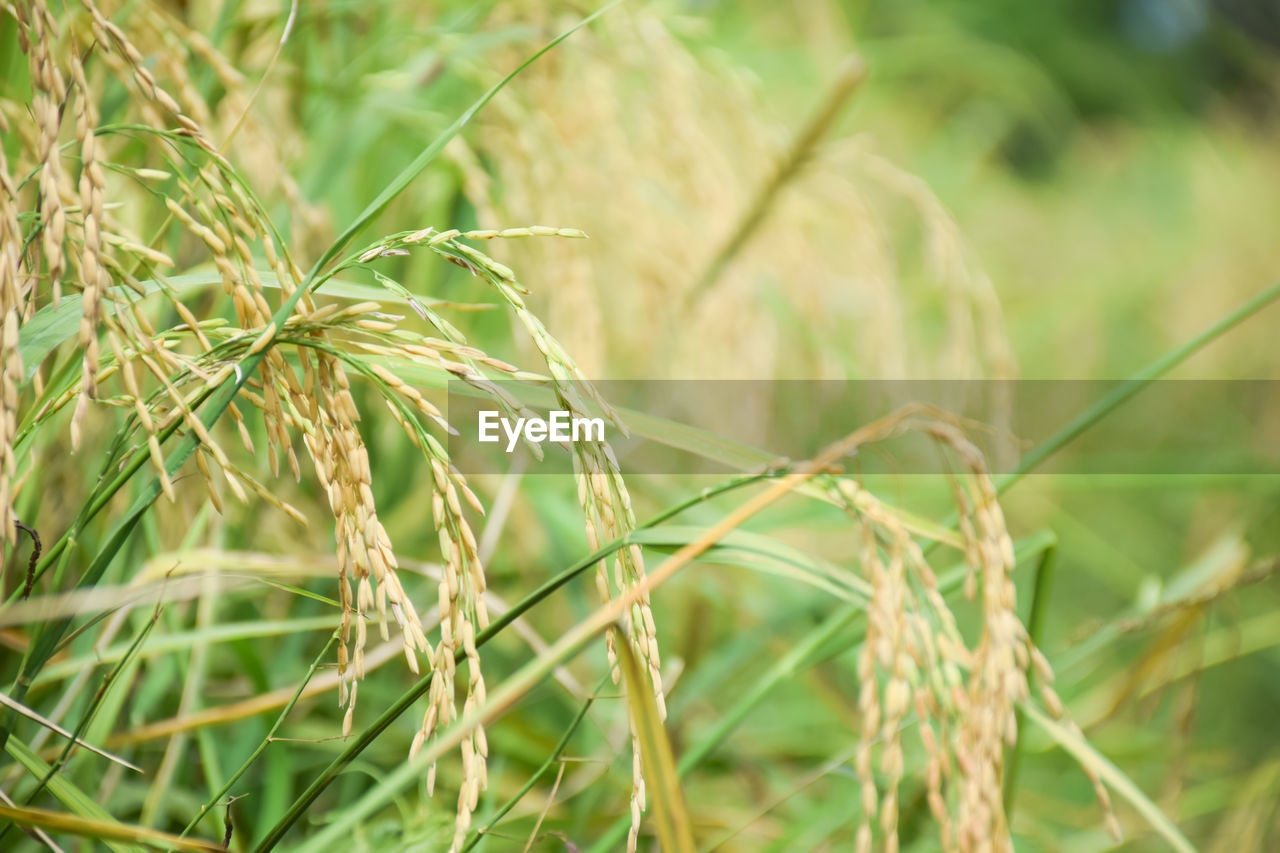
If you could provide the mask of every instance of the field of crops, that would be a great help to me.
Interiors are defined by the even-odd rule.
[[[1273,331],[1280,307],[1280,8],[1271,0],[1127,0],[1111,3],[956,0],[350,2],[14,0],[0,18],[0,850],[725,851],[1270,851],[1280,846],[1280,352]]]

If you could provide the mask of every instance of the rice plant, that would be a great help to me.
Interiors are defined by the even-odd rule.
[[[761,119],[746,72],[699,44],[693,20],[641,3],[568,16],[542,3],[388,8],[68,3],[29,0],[4,8],[0,192],[0,525],[3,535],[0,848],[7,849],[653,849],[1009,850],[1054,817],[1019,781],[1050,766],[1088,793],[1078,829],[1096,849],[1135,834],[1194,850],[1182,825],[1085,731],[1108,710],[1044,649],[1042,619],[1059,545],[1051,528],[1012,522],[1008,492],[1081,435],[1280,295],[1270,288],[1140,371],[1007,469],[986,455],[981,425],[924,402],[849,424],[811,458],[795,459],[615,404],[601,388],[617,376],[775,379],[923,375],[1009,379],[1019,371],[993,283],[930,184],[838,124],[866,81],[860,58],[845,60],[797,133],[782,136]],[[450,401],[464,393],[513,418],[535,415],[525,391],[576,417],[599,417],[610,430],[738,470],[712,479],[631,470],[609,441],[526,442],[531,462],[558,453],[572,474],[540,477],[522,461],[499,473],[465,471],[454,449],[471,435]],[[1098,633],[1096,652],[1272,576],[1242,545],[1214,556],[1215,579]],[[858,463],[914,438],[926,443],[944,473],[904,481],[862,476]],[[1092,650],[1063,655],[1068,671]]]

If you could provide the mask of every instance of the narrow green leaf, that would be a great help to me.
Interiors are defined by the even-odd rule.
[[[119,823],[86,793],[62,776],[53,776],[48,783],[49,789],[60,802],[78,816],[106,823]],[[5,745],[6,752],[37,778],[45,778],[49,773],[52,767],[16,738],[10,736]],[[117,840],[104,842],[118,853],[133,853],[140,849],[135,846],[121,843]]]
[[[30,320],[21,326],[19,350],[27,370],[25,379],[29,381],[41,364],[55,349],[78,335],[82,309],[82,294],[76,293],[64,296],[58,305],[49,304],[40,309]],[[356,301],[390,302],[409,306],[408,298],[379,287],[345,279],[332,278],[325,282],[325,295]],[[171,276],[165,280],[176,294],[183,295],[222,284],[220,273],[210,271]],[[428,307],[468,311],[488,311],[497,306],[489,303],[470,303],[441,300],[415,295],[416,300]],[[255,270],[264,287],[275,289],[281,288],[274,270]],[[139,283],[149,296],[161,291],[161,282],[151,279]],[[101,309],[108,313],[115,313],[116,303],[104,298]],[[117,295],[134,294],[131,289],[119,286],[112,288]]]
[[[1150,825],[1159,834],[1179,853],[1195,853],[1195,848],[1160,809],[1126,774],[1098,752],[1082,737],[1061,725],[1028,703],[1024,703],[1021,707],[1025,714],[1040,727],[1056,742],[1075,757],[1080,763],[1089,767],[1109,787],[1129,802]]]
[[[683,790],[679,780],[669,739],[660,717],[652,682],[634,653],[628,638],[615,628],[614,633],[619,665],[625,683],[627,700],[641,750],[648,800],[653,803],[657,837],[660,850],[693,853],[695,846]]]
[[[210,841],[185,839],[163,832],[145,827],[122,824],[108,819],[98,819],[27,807],[0,805],[0,817],[22,825],[39,827],[53,832],[71,834],[102,841],[113,849],[131,850],[137,848],[120,846],[117,842],[132,842],[176,850],[218,853],[226,849],[220,844]]]

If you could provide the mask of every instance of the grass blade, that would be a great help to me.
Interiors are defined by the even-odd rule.
[[[1195,848],[1158,806],[1148,798],[1128,776],[1098,752],[1083,738],[1070,731],[1028,703],[1024,703],[1021,710],[1056,742],[1082,764],[1086,765],[1113,790],[1120,795],[1179,853],[1195,853]]]
[[[52,767],[19,740],[11,737],[5,745],[6,752],[35,777],[48,779],[48,787],[55,797],[65,806],[78,816],[102,823],[115,823],[114,818],[85,792],[62,776],[51,776]],[[121,843],[118,839],[106,840],[107,846],[119,853],[133,853],[137,848],[133,845]]]
[[[55,732],[65,738],[97,755],[119,765],[139,773],[143,772],[138,766],[124,759],[114,755],[91,744],[78,737],[69,731],[24,705],[0,692],[0,702],[20,714]]]
[[[628,639],[622,632],[614,628],[619,664],[625,684],[627,698],[646,773],[646,790],[651,793],[660,850],[691,853],[695,850],[692,828],[666,730],[661,720],[654,695],[654,688],[648,674],[640,665]]]
[[[224,847],[218,842],[186,839],[153,829],[36,808],[0,805],[0,816],[17,824],[38,827],[54,832],[71,834],[106,842],[121,841],[184,851],[225,851]]]
[[[1050,597],[1057,554],[1056,544],[1044,550],[1035,572],[1031,608],[1027,623],[1028,637],[1035,646],[1039,647],[1042,635],[1044,619]],[[1008,823],[1012,825],[1013,808],[1017,792],[1017,782],[1024,743],[1023,721],[1024,715],[1022,709],[1015,710],[1017,739],[1008,757],[1004,781],[1004,807]],[[1034,685],[1035,672],[1029,672],[1028,677],[1029,687]]]
[[[477,830],[461,849],[461,853],[466,853],[477,845],[497,824],[533,787],[550,769],[559,759],[567,747],[569,742],[594,703],[595,695],[587,697],[579,711],[542,765],[531,775],[517,792],[502,806],[497,810],[484,826]],[[607,677],[596,686],[596,691],[602,688],[607,681]]]

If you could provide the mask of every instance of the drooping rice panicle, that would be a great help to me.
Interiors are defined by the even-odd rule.
[[[873,591],[867,609],[867,629],[858,658],[861,739],[854,764],[861,788],[860,821],[855,844],[860,851],[872,851],[876,837],[888,852],[899,849],[899,791],[905,768],[902,735],[913,724],[925,757],[926,804],[939,824],[939,844],[946,851],[1013,850],[1003,804],[1005,750],[1017,737],[1015,706],[1029,697],[1029,672],[1036,672],[1040,697],[1053,715],[1070,720],[1051,688],[1052,672],[1017,615],[1014,587],[1009,574],[1014,566],[1013,547],[984,456],[959,428],[934,408],[916,406],[888,419],[874,441],[910,429],[925,433],[953,454],[963,470],[951,481],[964,542],[967,594],[981,603],[981,633],[973,645],[964,640],[950,607],[939,593],[937,577],[907,529],[875,496],[851,479],[834,479],[827,494],[861,524],[861,564]],[[1109,796],[1097,776],[1087,768],[1110,827],[1116,827]]]

